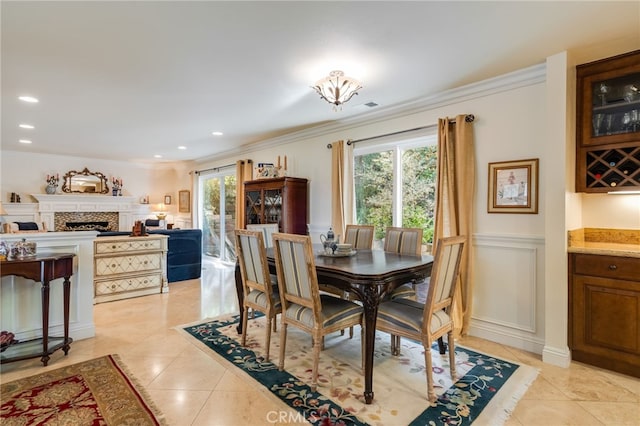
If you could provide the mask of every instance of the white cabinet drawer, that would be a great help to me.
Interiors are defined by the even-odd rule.
[[[107,276],[117,274],[121,274],[141,272],[147,271],[160,270],[162,265],[162,253],[150,253],[148,254],[142,254],[126,256],[118,256],[98,258],[95,259],[95,277]]]
[[[95,281],[95,296],[106,295],[117,293],[126,292],[148,288],[158,288],[158,292],[160,292],[160,288],[162,284],[162,274],[156,274],[152,275],[148,275],[135,277],[104,281]]]
[[[131,236],[129,240],[107,241],[95,241],[95,255],[104,254],[128,252],[139,251],[162,250],[162,240],[156,239],[139,239]]]

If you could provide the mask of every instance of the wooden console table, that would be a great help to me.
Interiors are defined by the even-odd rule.
[[[9,346],[0,353],[0,363],[4,363],[33,358],[40,356],[43,364],[47,366],[51,354],[61,348],[67,356],[72,340],[69,336],[70,278],[73,274],[73,262],[74,254],[52,254],[48,255],[38,255],[34,258],[24,259],[6,260],[0,262],[0,276],[18,276],[42,283],[42,338],[19,342]],[[64,337],[49,337],[49,309],[50,281],[63,277],[64,331]]]

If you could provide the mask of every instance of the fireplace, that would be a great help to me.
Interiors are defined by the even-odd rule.
[[[83,193],[85,194],[31,194],[38,202],[38,210],[39,216],[33,220],[44,222],[49,230],[64,231],[68,223],[81,223],[80,225],[89,227],[95,225],[88,222],[109,222],[107,227],[114,231],[130,231],[137,216],[149,213],[140,211],[140,206],[136,197],[130,196],[113,196]],[[75,229],[76,225],[69,225]]]
[[[119,216],[118,212],[56,212],[54,215],[55,231],[87,231],[91,230],[100,231],[107,231],[118,230]]]
[[[88,221],[86,222],[66,222],[65,224],[64,231],[86,231],[93,230],[101,232],[106,231],[111,231],[112,229],[108,221]]]

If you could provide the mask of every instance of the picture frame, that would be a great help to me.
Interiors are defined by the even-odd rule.
[[[488,213],[538,214],[538,179],[539,158],[488,163]]]
[[[188,190],[180,190],[178,194],[179,195],[178,200],[178,211],[181,213],[190,213],[190,191]]]
[[[164,204],[166,205],[170,205],[171,203],[171,196],[169,195],[165,195],[164,198]]]

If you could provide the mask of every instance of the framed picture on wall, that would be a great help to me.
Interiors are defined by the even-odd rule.
[[[528,159],[526,160],[509,161],[489,163],[488,190],[488,213],[515,213],[538,214],[538,159]]]
[[[179,192],[178,207],[178,211],[182,213],[189,213],[190,211],[190,191],[188,190],[180,190]]]
[[[169,195],[165,195],[164,200],[164,204],[166,205],[170,205],[171,203],[171,196]]]

